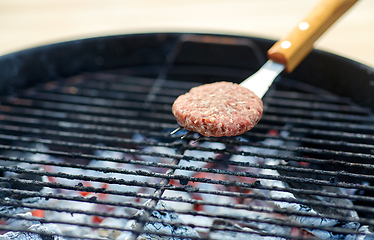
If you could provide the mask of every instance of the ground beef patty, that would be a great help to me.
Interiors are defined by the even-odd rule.
[[[180,125],[188,130],[200,133],[205,136],[213,136],[215,137],[239,135],[253,128],[261,118],[263,110],[263,105],[261,99],[250,90],[234,83],[226,82],[215,82],[217,83],[207,84],[193,88],[187,93],[178,97],[174,103],[172,109],[177,121]]]

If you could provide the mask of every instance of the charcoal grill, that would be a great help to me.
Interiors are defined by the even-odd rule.
[[[193,135],[183,140],[179,138],[184,132],[172,136],[168,133],[178,126],[171,112],[171,106],[176,97],[201,84],[222,80],[240,82],[259,68],[266,60],[265,53],[274,41],[249,37],[206,34],[174,33],[149,33],[78,40],[50,45],[6,55],[0,58],[0,153],[1,159],[0,194],[0,212],[2,236],[19,236],[23,233],[31,239],[126,239],[183,239],[305,239],[310,238],[353,239],[372,239],[374,222],[374,153],[374,77],[372,68],[326,52],[314,50],[292,74],[284,74],[278,78],[264,98],[264,116],[254,129],[238,137],[224,138],[205,138],[194,144],[197,136]]]

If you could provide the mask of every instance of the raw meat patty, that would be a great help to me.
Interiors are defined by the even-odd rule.
[[[215,82],[217,83],[207,84],[193,88],[187,93],[178,97],[173,104],[172,111],[178,123],[187,130],[197,132],[205,136],[213,136],[215,137],[239,135],[253,128],[258,122],[262,116],[263,108],[262,100],[250,90],[234,83],[226,82]]]

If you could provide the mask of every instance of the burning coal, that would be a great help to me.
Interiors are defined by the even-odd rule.
[[[279,171],[276,167],[293,164],[297,167],[307,163],[298,162],[292,163],[280,159],[257,157],[257,153],[275,156],[281,152],[276,147],[285,144],[283,140],[268,137],[261,142],[261,147],[246,146],[246,139],[240,139],[242,144],[234,147],[235,154],[231,154],[231,147],[223,142],[208,142],[187,144],[178,165],[170,165],[171,156],[175,156],[174,148],[167,146],[137,146],[139,153],[103,150],[98,150],[92,154],[97,158],[80,167],[69,165],[65,158],[46,154],[51,151],[44,145],[35,146],[39,153],[23,155],[16,151],[7,153],[12,157],[33,160],[26,163],[6,162],[8,168],[18,170],[6,173],[6,177],[14,181],[7,184],[3,182],[0,212],[9,218],[3,217],[2,225],[5,229],[0,239],[34,240],[45,239],[71,239],[67,236],[94,239],[126,240],[135,238],[134,232],[139,231],[139,222],[143,222],[140,228],[148,233],[138,233],[137,239],[256,239],[277,240],[290,238],[339,239],[367,239],[363,234],[371,234],[368,226],[362,225],[353,219],[359,219],[357,211],[337,208],[333,211],[323,203],[329,202],[339,206],[353,207],[352,200],[323,196],[300,195],[292,191],[292,184],[282,178],[286,172]],[[328,186],[315,186],[313,190],[337,194],[351,194],[355,190]],[[159,191],[159,182],[166,178],[168,183],[162,186],[162,197],[155,197],[155,191]],[[145,142],[145,136],[135,134],[133,138],[138,142]],[[280,133],[273,131],[270,135],[288,135],[286,131]],[[6,225],[20,230],[18,231],[6,231]],[[168,175],[168,168],[175,168],[175,173]],[[339,232],[327,230],[337,228]],[[344,229],[348,231],[355,233],[344,233]],[[150,207],[152,200],[155,207]],[[307,183],[305,189],[311,188]],[[146,219],[141,218],[148,214]]]

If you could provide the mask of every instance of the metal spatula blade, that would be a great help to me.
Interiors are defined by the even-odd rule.
[[[277,63],[272,61],[273,60],[268,60],[256,73],[252,75],[241,83],[240,85],[249,89],[255,93],[259,98],[262,98],[268,90],[268,89],[272,84],[274,80],[285,68],[286,67],[282,64]]]

